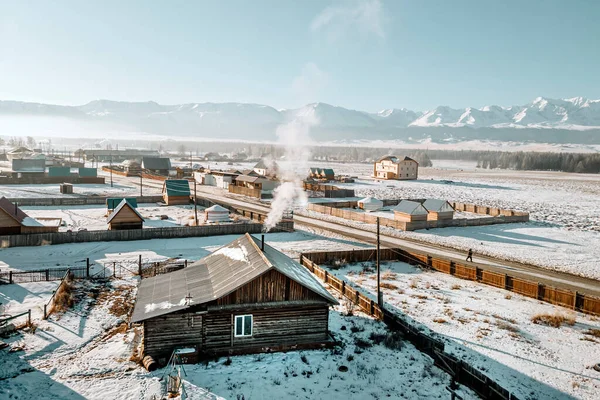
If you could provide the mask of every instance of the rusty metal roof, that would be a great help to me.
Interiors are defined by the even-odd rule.
[[[260,251],[260,240],[246,234],[184,269],[142,280],[138,289],[137,297],[131,322],[139,322],[152,318],[209,302],[225,296],[270,270],[275,269],[300,284],[320,295],[330,304],[337,304],[336,300],[317,280],[306,268],[268,245],[264,245],[264,251]]]

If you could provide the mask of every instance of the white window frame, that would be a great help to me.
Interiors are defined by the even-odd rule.
[[[234,337],[251,337],[253,334],[253,315],[249,314],[244,314],[246,315],[235,315],[234,318]],[[250,332],[248,335],[245,331],[245,319],[246,317],[250,317],[251,324],[250,325]],[[237,328],[237,322],[238,318],[242,319],[242,333],[238,335]]]

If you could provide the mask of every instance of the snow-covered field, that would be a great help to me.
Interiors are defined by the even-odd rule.
[[[424,272],[417,268],[401,262],[387,262],[382,265],[382,283],[385,303],[430,330],[439,334],[447,344],[449,350],[499,381],[504,387],[511,388],[519,398],[559,399],[571,396],[584,399],[596,399],[600,389],[600,373],[590,367],[600,362],[600,338],[585,333],[593,329],[600,333],[600,318],[570,311],[502,290],[455,278],[444,274]],[[376,277],[373,263],[350,264],[331,272],[369,292],[376,299]],[[531,318],[539,314],[558,314],[575,318],[575,325],[565,324],[558,328],[533,323]]]
[[[32,313],[32,318],[37,318],[43,316],[43,304],[47,303],[51,296],[58,286],[59,282],[54,281],[48,282],[35,282],[6,285],[0,286],[0,303],[4,308],[3,313],[10,315],[16,315],[27,311],[31,309]]]
[[[407,398],[416,399],[447,398],[450,377],[433,365],[433,361],[401,338],[395,340],[392,347],[385,346],[371,335],[392,335],[383,324],[355,311],[351,316],[343,304],[330,311],[330,330],[342,345],[334,349],[231,357],[231,362],[223,358],[205,364],[185,365],[184,386],[188,399],[240,399],[324,398],[333,399],[364,398]],[[143,399],[160,398],[166,370],[149,373],[136,363],[135,353],[140,343],[141,328],[130,328],[124,322],[135,293],[136,278],[112,279],[108,284],[85,282],[76,283],[74,308],[63,313],[54,314],[46,321],[35,318],[36,330],[15,335],[5,340],[10,349],[0,350],[0,398],[28,399],[33,398],[61,399]],[[464,399],[475,399],[473,393],[463,388],[458,392]],[[0,293],[11,285],[0,286]]]
[[[67,224],[59,229],[61,231],[85,229],[90,230],[107,230],[106,216],[107,212],[106,206],[102,205],[87,205],[85,206],[24,206],[20,208],[33,218],[44,217],[48,217],[61,218]],[[137,210],[145,218],[144,225],[145,228],[170,227],[187,226],[194,216],[194,205],[166,206],[159,206],[155,204],[139,204]],[[198,219],[201,224],[204,220],[203,207],[198,206]],[[162,220],[159,218],[163,215],[168,216],[168,219]]]

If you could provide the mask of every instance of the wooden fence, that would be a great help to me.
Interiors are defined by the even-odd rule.
[[[22,317],[27,316],[27,321],[26,326],[31,326],[31,309],[19,314],[4,318],[0,318],[0,334],[4,335],[13,331],[17,329],[19,326],[12,322]]]
[[[262,232],[263,224],[249,222],[247,223],[238,223],[183,227],[150,228],[146,229],[89,231],[44,233],[34,234],[8,235],[0,236],[0,248],[47,245],[71,243],[77,243],[107,241],[124,241],[194,237],[241,234],[248,233],[253,234]],[[281,228],[275,227],[272,231],[277,231]]]
[[[425,333],[417,326],[411,323],[404,317],[381,307],[373,300],[359,290],[354,288],[343,280],[330,274],[310,259],[314,255],[322,255],[323,253],[305,253],[300,255],[300,263],[308,269],[320,279],[341,295],[354,304],[363,312],[385,322],[391,329],[402,332],[405,338],[421,351],[433,358],[436,366],[451,375],[453,382],[458,382],[468,387],[483,398],[492,399],[519,400],[515,395],[466,362],[450,354],[445,352],[445,343]],[[368,255],[374,250],[359,250],[354,254],[348,254],[348,258],[357,257],[357,254]]]
[[[0,284],[27,283],[31,282],[50,281],[62,280],[67,271],[70,271],[74,278],[82,279],[90,277],[90,271],[89,258],[86,267],[64,268],[51,268],[23,271],[16,271],[0,272]]]
[[[47,198],[11,198],[10,201],[21,206],[56,206],[89,205],[106,205],[106,197],[98,196],[88,196],[86,197],[69,197]],[[162,195],[155,195],[151,196],[137,196],[136,199],[138,204],[149,203],[155,203],[164,201]]]
[[[473,212],[489,215],[485,217],[468,219],[464,218],[445,220],[438,220],[416,221],[412,222],[380,217],[380,224],[383,226],[405,231],[434,228],[476,226],[498,224],[528,222],[530,214],[511,210],[494,209],[489,207],[458,203],[450,203],[453,205],[459,205],[463,208],[467,208]],[[316,203],[309,203],[308,210],[348,220],[356,221],[369,224],[376,224],[378,217],[365,212],[359,212],[352,209],[357,207],[358,201],[339,201],[341,202]],[[384,200],[384,205],[389,206],[397,204],[400,200]],[[423,202],[421,198],[412,201]],[[490,214],[493,210],[494,214]]]
[[[462,279],[471,280],[517,293],[521,295],[568,308],[585,313],[600,315],[600,298],[572,291],[562,288],[558,288],[496,272],[489,271],[477,266],[469,266],[446,259],[433,257],[423,253],[411,252],[399,248],[393,249],[385,248],[380,251],[380,260],[396,260],[418,265],[458,277]],[[371,249],[354,250],[327,252],[317,252],[303,253],[302,257],[317,264],[327,264],[337,261],[344,261],[350,263],[376,260],[376,249]]]

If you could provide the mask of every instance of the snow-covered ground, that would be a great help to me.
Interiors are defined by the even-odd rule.
[[[108,227],[106,221],[107,210],[105,205],[88,205],[84,206],[24,206],[20,208],[33,218],[44,217],[48,217],[61,218],[67,224],[59,229],[61,231],[85,229],[90,230],[106,230]],[[187,226],[194,216],[194,205],[160,206],[154,204],[139,204],[137,210],[145,219],[144,224],[144,228],[170,227]],[[204,218],[203,207],[198,206],[198,218],[200,223],[204,223]],[[165,220],[160,219],[163,214],[169,217]]]
[[[31,309],[32,313],[32,318],[37,318],[43,315],[43,304],[47,303],[51,296],[58,286],[59,281],[52,281],[48,282],[35,282],[5,285],[0,286],[0,303],[4,308],[3,313],[10,315],[16,315],[27,311]]]
[[[584,399],[596,399],[600,389],[600,373],[590,367],[600,362],[600,338],[585,333],[593,329],[600,331],[600,318],[570,311],[502,290],[459,279],[448,275],[426,272],[402,262],[387,262],[382,265],[382,283],[385,302],[395,310],[440,335],[447,344],[447,349],[500,382],[504,387],[511,388],[519,398],[559,399],[571,396]],[[347,265],[331,272],[367,291],[376,299],[376,279],[373,262]],[[558,314],[574,317],[576,322],[572,327],[566,324],[558,328],[533,323],[531,318],[539,314]]]
[[[231,361],[223,358],[203,364],[184,366],[184,388],[189,399],[241,399],[324,398],[333,399],[364,398],[396,398],[405,397],[413,399],[447,398],[450,376],[434,366],[431,359],[400,338],[394,341],[394,347],[386,346],[371,335],[392,335],[383,324],[355,311],[351,316],[343,303],[330,312],[330,330],[342,345],[332,350],[320,350],[231,357]],[[112,279],[108,284],[87,282],[76,283],[74,308],[63,313],[53,314],[46,322],[35,318],[36,330],[15,335],[5,340],[14,351],[0,350],[0,398],[39,398],[41,392],[46,399],[143,399],[160,398],[166,370],[147,373],[136,361],[135,353],[140,343],[141,328],[129,328],[125,322],[135,292],[136,278]],[[458,392],[464,399],[476,399],[472,391],[463,388]]]

